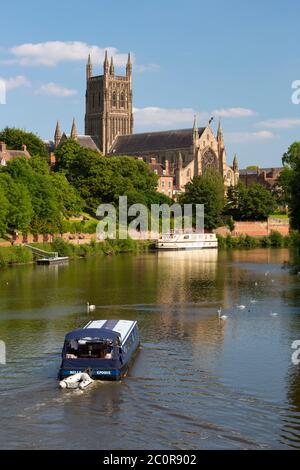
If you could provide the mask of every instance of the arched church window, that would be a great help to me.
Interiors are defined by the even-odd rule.
[[[205,174],[206,170],[211,169],[218,170],[218,159],[215,153],[210,149],[208,149],[203,156],[202,161],[202,173]]]
[[[115,107],[117,106],[117,95],[115,91],[114,91],[112,95],[112,106]]]
[[[123,92],[121,92],[120,99],[120,107],[123,108],[125,107],[125,97]]]

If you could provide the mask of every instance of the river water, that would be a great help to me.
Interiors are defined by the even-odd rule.
[[[0,339],[6,342],[7,364],[0,366],[0,449],[277,449],[300,448],[300,367],[292,364],[292,342],[300,339],[300,276],[293,276],[281,266],[292,257],[287,250],[251,250],[253,251],[152,253],[73,261],[67,266],[39,267],[31,265],[0,270]],[[57,379],[61,349],[65,333],[84,324],[88,319],[137,319],[140,329],[142,346],[127,378],[119,383],[98,382],[84,392],[59,390]],[[97,310],[89,315],[86,311],[86,301],[97,305]],[[217,310],[221,307],[228,320],[219,320]]]

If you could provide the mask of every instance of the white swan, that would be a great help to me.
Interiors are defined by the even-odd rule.
[[[87,304],[87,308],[88,312],[94,311],[96,310],[96,306],[95,305],[91,305],[88,301]]]
[[[237,309],[241,310],[245,310],[246,308],[246,306],[244,305],[239,305],[238,304]]]
[[[271,313],[270,315],[273,317],[278,317],[278,313]]]
[[[228,319],[229,318],[225,315],[222,315],[222,309],[220,309],[222,308],[218,309],[218,315],[219,319],[224,321]]]

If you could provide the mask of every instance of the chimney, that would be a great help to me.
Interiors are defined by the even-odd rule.
[[[6,146],[5,142],[0,142],[0,152],[5,152],[6,150]]]
[[[26,152],[27,151],[27,147],[24,143],[22,146],[22,151]]]
[[[165,160],[165,172],[168,177],[169,175],[169,160]]]

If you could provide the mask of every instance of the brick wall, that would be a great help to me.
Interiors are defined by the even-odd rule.
[[[269,235],[272,231],[276,231],[280,233],[284,236],[288,236],[290,228],[289,219],[271,218],[267,221],[261,222],[235,222],[235,228],[232,234],[234,236],[247,235],[255,237],[261,237]],[[225,226],[219,228],[214,232],[220,235],[225,236],[230,234],[229,228]]]

